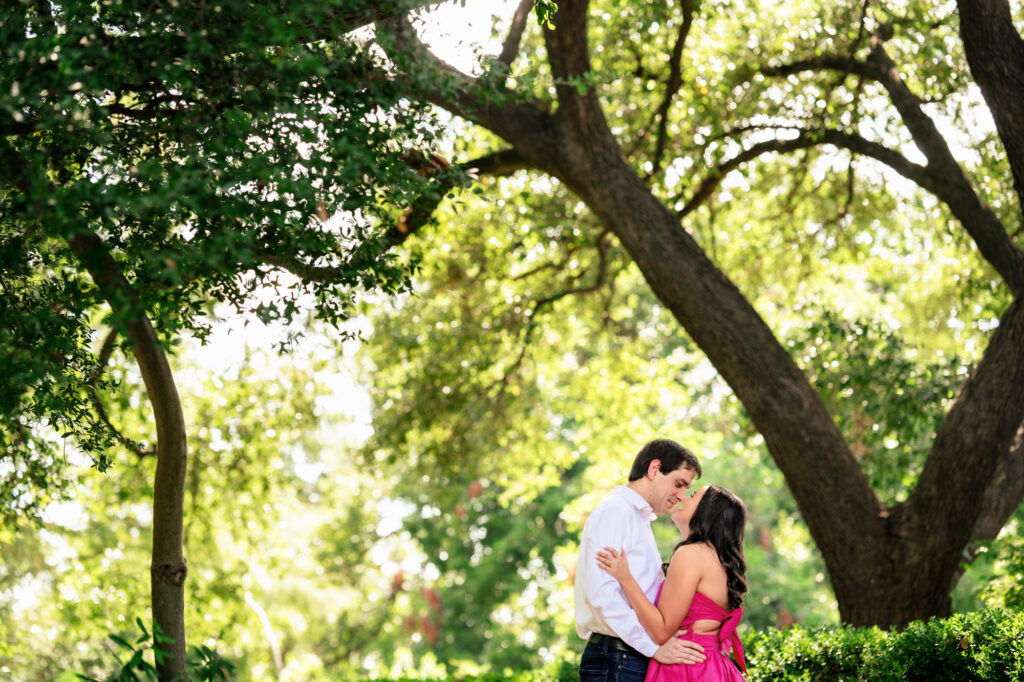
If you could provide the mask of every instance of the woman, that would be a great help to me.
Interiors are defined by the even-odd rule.
[[[730,647],[740,667],[746,672],[742,648],[736,630],[742,616],[741,604],[747,589],[742,544],[746,515],[742,501],[730,492],[716,485],[703,487],[684,501],[671,518],[686,538],[675,548],[655,604],[651,603],[630,573],[624,554],[608,547],[597,555],[600,567],[616,578],[643,626],[657,643],[663,643],[680,628],[688,631],[683,637],[703,646],[708,658],[702,663],[691,665],[663,665],[651,660],[644,682],[740,681],[744,679],[727,655]]]

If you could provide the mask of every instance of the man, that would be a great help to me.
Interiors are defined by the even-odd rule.
[[[704,661],[703,647],[673,638],[660,646],[647,634],[625,597],[616,579],[598,567],[596,553],[606,547],[624,548],[634,577],[652,602],[663,579],[662,562],[650,524],[653,516],[668,514],[684,496],[694,479],[701,475],[701,467],[695,455],[674,441],[659,438],[644,445],[634,459],[627,486],[618,486],[589,516],[581,536],[575,579],[575,616],[577,633],[588,642],[580,659],[580,681],[643,682],[650,657],[664,664],[693,663]]]

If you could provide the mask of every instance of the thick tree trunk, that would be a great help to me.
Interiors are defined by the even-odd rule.
[[[157,468],[154,482],[152,555],[150,568],[152,609],[154,630],[172,641],[156,643],[167,654],[157,665],[160,681],[167,682],[184,679],[186,668],[186,645],[184,619],[184,582],[187,571],[182,547],[183,527],[183,507],[187,454],[185,424],[180,401],[169,364],[150,321],[138,307],[137,298],[97,235],[85,234],[68,238],[72,250],[87,269],[103,295],[117,315],[128,318],[127,329],[154,413],[157,430]]]
[[[748,301],[708,258],[611,146],[598,151],[591,123],[586,145],[564,146],[558,159],[547,159],[547,167],[573,189],[617,236],[640,268],[656,295],[671,311],[742,401],[781,469],[828,567],[843,621],[857,625],[901,626],[912,620],[951,613],[949,595],[982,508],[973,491],[984,491],[1007,461],[1024,413],[1024,303],[1016,301],[1004,316],[981,361],[940,428],[926,467],[914,492],[905,503],[889,510],[880,504],[816,392]]]
[[[625,163],[611,156],[582,163],[592,171],[566,173],[562,178],[616,234],[639,267],[658,298],[665,304],[740,398],[771,451],[827,564],[844,622],[859,622],[865,596],[900,591],[892,582],[899,572],[885,569],[892,565],[888,524],[877,499],[817,394],[764,322],[734,285],[715,267],[669,211],[649,191]],[[880,620],[900,619],[898,613],[889,613]],[[896,606],[888,597],[877,603]]]
[[[1024,311],[1019,300],[1008,309],[972,377],[967,381],[939,431],[917,488],[905,503],[889,510],[881,506],[817,394],[743,295],[715,266],[624,161],[592,91],[581,95],[568,87],[560,89],[556,128],[562,144],[535,147],[522,137],[514,140],[523,157],[565,181],[617,235],[660,300],[667,306],[743,402],[788,483],[828,568],[844,622],[860,625],[902,626],[911,620],[950,613],[950,592],[975,525],[983,515],[976,497],[992,485],[1001,464],[1005,464],[1024,415]],[[587,2],[561,2],[555,30],[545,35],[555,79],[567,80],[588,71],[585,22]],[[1019,275],[1020,252],[1005,242],[993,253],[1011,252],[1010,282]]]
[[[933,616],[944,617],[951,614],[950,592],[962,552],[950,547],[940,556],[933,556],[922,550],[914,542],[904,542],[902,535],[887,535],[885,541],[873,547],[870,554],[851,557],[837,565],[834,561],[830,562],[829,568],[842,622],[857,626],[901,627],[914,620],[925,620]],[[845,532],[857,532],[856,523],[851,521]],[[835,578],[837,570],[843,577],[842,581]]]

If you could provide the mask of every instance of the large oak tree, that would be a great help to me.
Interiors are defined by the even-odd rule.
[[[959,13],[914,2],[897,11],[872,2],[807,7],[810,29],[772,51],[764,33],[785,29],[767,20],[757,29],[758,8],[727,7],[736,17],[726,30],[750,30],[750,40],[728,42],[737,54],[709,54],[693,29],[712,26],[729,4],[680,2],[664,7],[563,0],[543,36],[543,47],[516,60],[531,2],[521,2],[502,50],[476,77],[460,72],[430,53],[407,20],[378,23],[378,35],[400,70],[423,82],[442,83],[429,94],[430,101],[488,132],[492,154],[464,165],[483,175],[504,175],[523,168],[552,177],[570,190],[631,257],[652,290],[736,394],[779,467],[824,558],[844,623],[891,626],[951,611],[950,594],[973,542],[994,537],[1024,497],[1024,256],[1018,243],[1023,163],[1019,108],[1024,100],[1024,47],[1006,1],[959,2]],[[1003,306],[978,359],[937,423],[919,474],[905,500],[882,499],[861,466],[856,433],[840,427],[826,405],[842,404],[842,396],[821,394],[769,324],[698,239],[702,211],[713,211],[725,177],[758,164],[802,153],[787,171],[805,175],[823,148],[890,169],[939,201],[930,214],[936,226],[951,216],[968,239],[962,256],[984,258]],[[962,165],[936,117],[968,82],[963,53],[997,125],[996,170],[1016,191],[1016,202],[993,200],[992,179]],[[853,200],[854,162],[845,177],[819,183],[819,194],[850,184],[849,198],[826,197],[840,208],[840,225],[860,209]],[[633,92],[652,92],[631,127],[622,127],[623,111],[638,108],[622,82],[638,84]],[[635,69],[618,80],[609,76],[610,52],[635,58]],[[558,298],[554,294],[522,302],[523,321]],[[710,72],[687,55],[715,61]],[[603,257],[594,266],[600,282]],[[717,101],[704,95],[718,87]],[[686,154],[690,160],[668,172]]]

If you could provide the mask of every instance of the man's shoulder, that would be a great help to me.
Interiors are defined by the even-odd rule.
[[[616,514],[632,510],[632,506],[624,496],[616,492],[612,492],[604,497],[600,503],[596,506],[590,516],[609,513]]]
[[[620,519],[624,520],[629,518],[636,513],[635,509],[626,499],[619,495],[613,493],[605,497],[593,510],[588,517],[586,525],[591,526],[604,523],[611,519]]]

